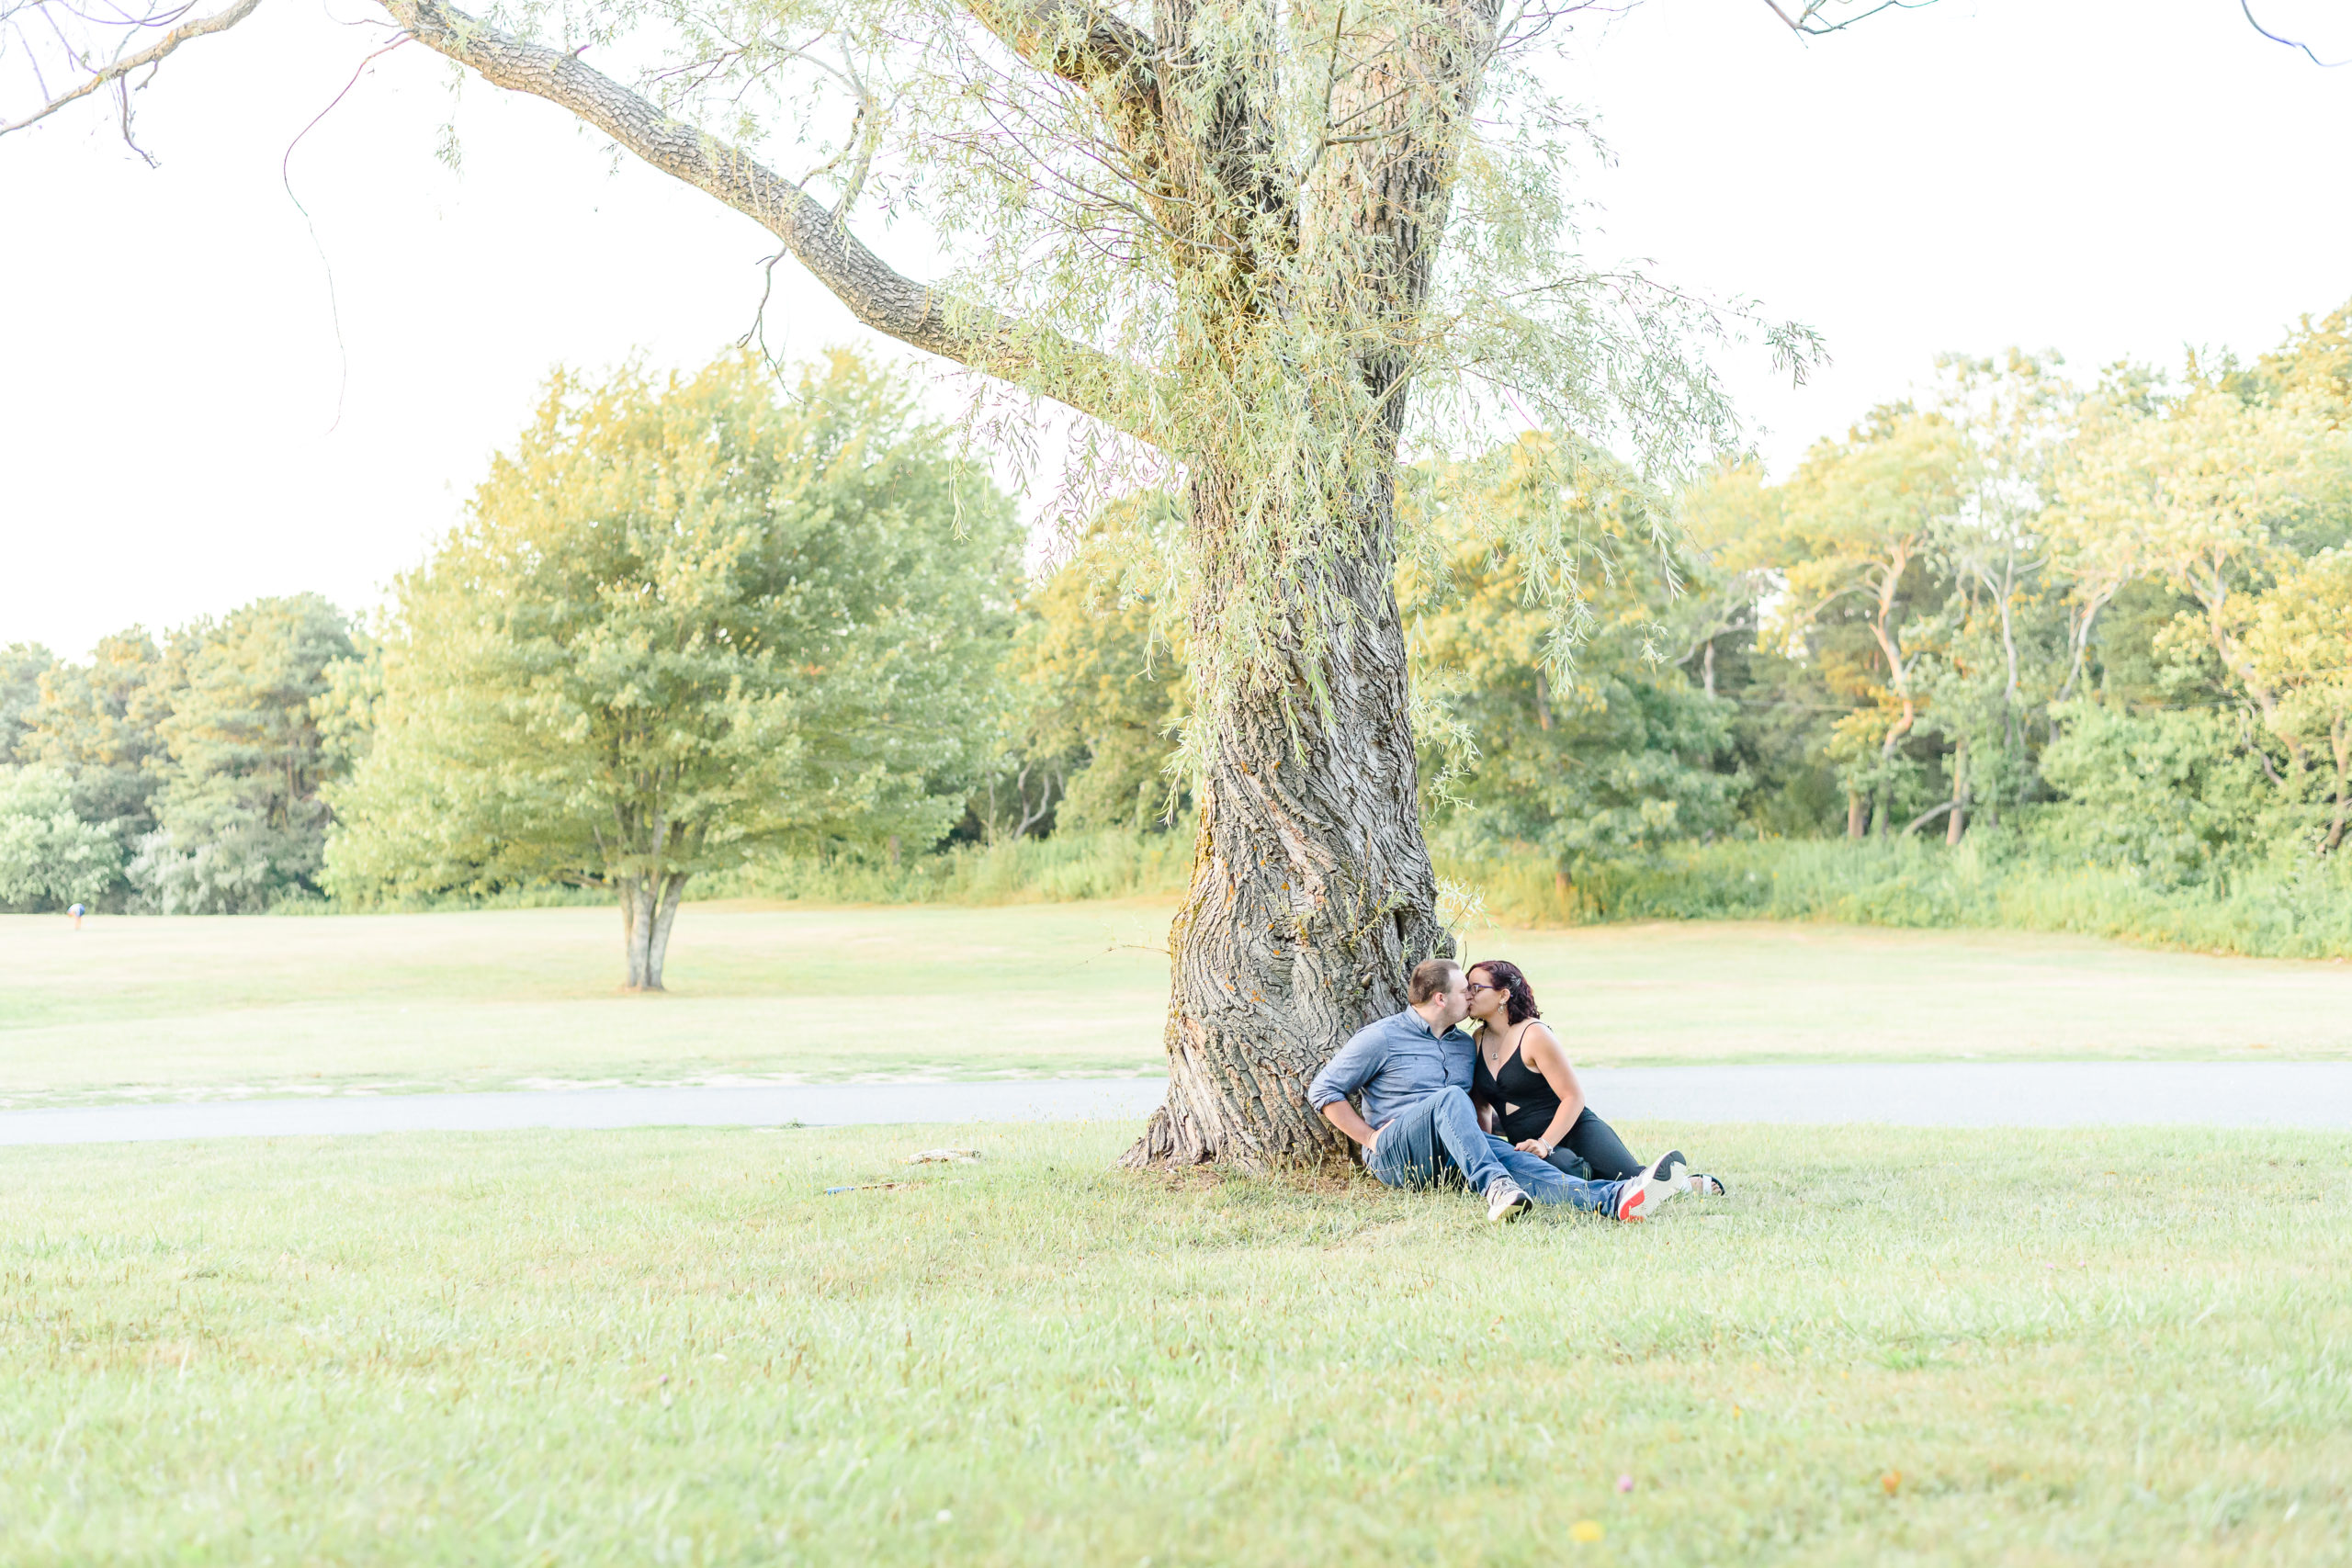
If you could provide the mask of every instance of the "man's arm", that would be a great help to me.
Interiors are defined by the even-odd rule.
[[[1375,1032],[1367,1028],[1350,1039],[1310,1083],[1309,1100],[1326,1119],[1356,1142],[1369,1149],[1377,1135],[1348,1100],[1377,1071],[1385,1055]]]
[[[1377,1136],[1376,1131],[1369,1126],[1349,1100],[1341,1099],[1321,1107],[1322,1113],[1328,1121],[1358,1144],[1367,1148],[1373,1147]]]

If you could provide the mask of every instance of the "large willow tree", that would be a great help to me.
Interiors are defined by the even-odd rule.
[[[1405,643],[1390,583],[1401,547],[1397,494],[1416,443],[1442,448],[1533,423],[1567,436],[1551,504],[1495,520],[1532,574],[1531,594],[1575,617],[1576,531],[1596,490],[1620,513],[1624,491],[1733,440],[1730,416],[1700,350],[1745,319],[1579,256],[1567,182],[1585,132],[1543,89],[1538,68],[1577,6],[1510,0],[602,0],[474,16],[441,0],[380,0],[397,44],[423,45],[492,84],[558,103],[648,163],[764,224],[787,254],[872,329],[961,367],[1011,394],[1000,410],[1049,399],[1086,417],[1078,446],[1104,484],[1165,483],[1182,499],[1186,523],[1164,570],[1196,681],[1185,754],[1203,810],[1191,889],[1173,928],[1168,1097],[1134,1158],[1272,1164],[1329,1156],[1334,1137],[1304,1100],[1306,1078],[1355,1027],[1398,1006],[1413,963],[1451,950],[1419,820]],[[98,41],[98,13],[32,0],[7,14],[22,41],[36,13],[80,49],[62,94],[33,89],[11,130],[80,96],[114,92],[187,41],[238,22],[259,0],[238,0],[206,19],[162,7],[121,47]],[[909,276],[867,243],[886,223],[932,237],[932,276]],[[1823,0],[1773,6],[1798,31],[1829,30]],[[1777,353],[1803,356],[1804,334],[1765,328]]]

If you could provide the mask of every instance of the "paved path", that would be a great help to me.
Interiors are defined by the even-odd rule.
[[[1589,1069],[1583,1077],[1595,1106],[1619,1120],[2035,1126],[2141,1124],[2352,1128],[2352,1064],[2063,1063],[1777,1066]],[[660,1088],[330,1098],[0,1111],[0,1145],[51,1145],[247,1136],[334,1135],[425,1130],[601,1129],[650,1125],[822,1125],[1061,1120],[1139,1120],[1160,1101],[1160,1080],[1093,1078],[953,1083]]]

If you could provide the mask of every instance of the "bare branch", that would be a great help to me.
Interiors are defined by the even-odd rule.
[[[865,325],[901,342],[1065,404],[1148,443],[1156,440],[1159,392],[1152,374],[1100,351],[894,271],[808,193],[743,152],[664,113],[658,106],[564,51],[514,37],[437,0],[384,0],[385,8],[411,36],[497,85],[542,96],[595,126],[646,162],[754,219]]]
[[[1913,9],[1934,4],[1936,0],[1882,0],[1859,15],[1836,22],[1826,21],[1821,17],[1831,0],[1804,0],[1793,17],[1779,0],[1764,0],[1768,6],[1792,31],[1802,37],[1825,36],[1852,27],[1886,9],[1894,8]]]
[[[2267,39],[2301,51],[2316,65],[2329,69],[2337,68],[2352,62],[2352,58],[2332,62],[2321,60],[2308,43],[2272,33],[2256,19],[2251,8],[2250,0],[2241,0],[2242,9],[2249,25],[2259,34]]]
[[[103,67],[76,87],[53,99],[30,115],[0,127],[0,136],[20,130],[142,67],[156,63],[191,39],[227,29],[242,21],[255,9],[260,0],[236,0],[224,11],[174,28],[153,45]],[[123,105],[124,132],[129,137],[127,96]]]

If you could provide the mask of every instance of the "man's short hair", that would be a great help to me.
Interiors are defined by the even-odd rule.
[[[1450,989],[1455,978],[1463,974],[1462,966],[1454,960],[1446,958],[1430,958],[1418,964],[1411,974],[1408,988],[1408,1004],[1419,1005]]]

